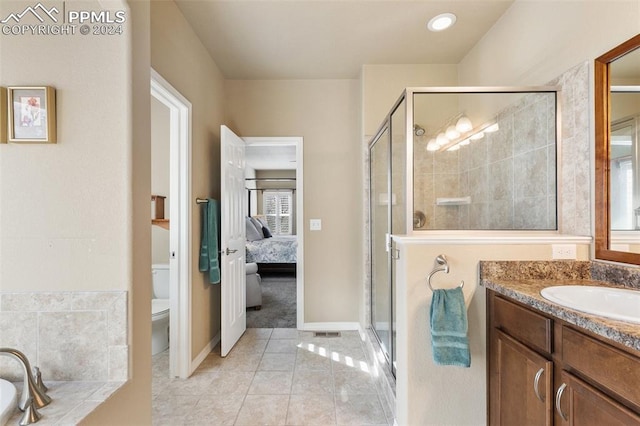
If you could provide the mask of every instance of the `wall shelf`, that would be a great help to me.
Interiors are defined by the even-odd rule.
[[[169,230],[170,226],[169,219],[152,219],[151,221],[152,225],[156,225],[168,230]]]
[[[467,205],[471,203],[471,199],[470,195],[465,197],[437,198],[435,203],[439,206],[448,206]]]
[[[152,216],[151,221],[152,225],[156,225],[168,230],[169,228],[169,219],[165,219],[165,205],[164,207],[166,197],[159,195],[151,195],[151,203],[152,201],[151,212]]]

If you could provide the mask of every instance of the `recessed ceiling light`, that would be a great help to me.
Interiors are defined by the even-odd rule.
[[[446,29],[452,26],[456,21],[456,16],[452,13],[443,13],[436,16],[429,21],[427,25],[428,29],[435,32],[441,31]]]

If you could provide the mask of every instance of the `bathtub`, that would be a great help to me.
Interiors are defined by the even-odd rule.
[[[12,383],[2,379],[0,379],[0,426],[5,425],[9,419],[13,416],[17,407],[17,394],[15,386]]]

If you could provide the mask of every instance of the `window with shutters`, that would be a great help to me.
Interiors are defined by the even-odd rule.
[[[266,218],[268,226],[273,235],[292,235],[292,191],[265,191],[263,194],[263,213]]]

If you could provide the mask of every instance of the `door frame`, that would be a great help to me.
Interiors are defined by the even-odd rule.
[[[296,282],[297,298],[296,302],[297,324],[297,329],[301,330],[305,328],[304,317],[304,233],[305,229],[304,222],[304,209],[303,158],[303,137],[242,137],[248,146],[296,146],[296,224],[298,245],[296,257],[297,261],[296,268]]]
[[[192,266],[191,175],[192,116],[192,104],[157,72],[151,67],[151,95],[167,107],[170,112],[170,200],[170,223],[170,302],[170,377],[188,378],[192,372],[191,365],[191,325],[192,315],[191,296]]]

